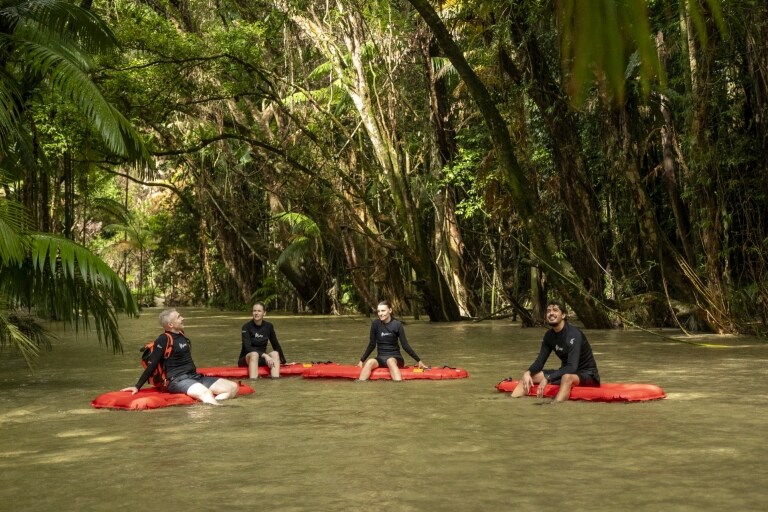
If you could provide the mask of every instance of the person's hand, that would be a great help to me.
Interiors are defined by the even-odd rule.
[[[529,372],[526,372],[523,376],[522,380],[523,388],[526,394],[528,394],[531,389],[533,385],[533,381],[531,376]]]
[[[428,367],[421,361],[420,360],[417,364],[417,368],[424,369],[428,369]]]
[[[138,392],[138,388],[134,386],[129,387],[119,390],[124,392],[126,391],[130,391],[132,395],[134,395]]]
[[[273,359],[265,354],[264,356],[263,356],[269,368],[273,368],[275,365],[275,363]]]
[[[548,383],[547,379],[545,377],[540,383],[539,381],[539,386],[537,390],[537,398],[543,398],[545,388]]]
[[[362,368],[363,366],[363,362],[361,361],[359,361],[357,365],[358,367]]]

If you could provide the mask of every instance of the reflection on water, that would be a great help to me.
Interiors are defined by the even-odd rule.
[[[543,330],[520,328],[505,321],[444,325],[410,321],[407,325],[409,339],[427,364],[468,368],[471,378],[453,381],[367,382],[288,378],[257,381],[255,393],[217,408],[200,405],[142,412],[92,410],[88,402],[98,394],[133,384],[140,373],[138,347],[159,334],[155,311],[136,319],[122,321],[126,354],[116,356],[89,337],[61,331],[53,353],[46,354],[33,375],[21,361],[4,354],[0,366],[0,506],[4,510],[144,510],[151,503],[172,509],[207,510],[341,511],[536,510],[553,507],[574,510],[763,510],[768,502],[765,431],[768,415],[768,385],[765,378],[768,345],[748,338],[697,337],[697,341],[725,344],[730,348],[709,349],[662,340],[643,332],[587,331],[604,381],[654,382],[667,390],[668,400],[636,404],[602,404],[571,402],[551,407],[535,407],[536,398],[510,399],[493,389],[504,376],[519,376],[536,355]],[[369,318],[271,317],[289,361],[356,362],[367,344]],[[239,328],[249,315],[185,309],[195,360],[201,366],[232,365],[239,352]]]

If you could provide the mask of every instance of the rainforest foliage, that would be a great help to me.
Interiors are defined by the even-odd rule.
[[[765,333],[768,316],[768,6],[752,0],[443,1],[421,0],[119,0],[78,2],[0,0],[0,165],[3,187],[3,272],[15,273],[34,262],[26,245],[5,249],[10,236],[56,235],[109,265],[133,294],[117,308],[142,304],[241,306],[259,298],[272,308],[322,314],[368,312],[386,297],[400,315],[425,315],[435,322],[513,313],[527,326],[540,322],[546,299],[562,298],[587,328],[621,325],[675,326],[726,333]],[[3,291],[5,318],[19,310],[47,311],[21,291]]]

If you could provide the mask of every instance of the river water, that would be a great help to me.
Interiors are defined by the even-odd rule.
[[[677,511],[766,510],[768,506],[768,451],[765,438],[768,421],[768,344],[758,339],[701,335],[686,339],[723,346],[708,348],[670,341],[639,331],[587,331],[604,381],[654,382],[668,392],[666,400],[628,404],[573,402],[539,408],[536,398],[511,399],[493,388],[505,376],[519,377],[537,353],[544,329],[523,329],[507,321],[453,324],[408,321],[408,339],[427,365],[459,366],[468,369],[471,378],[451,381],[367,382],[289,378],[257,380],[254,393],[216,407],[197,405],[139,412],[92,409],[89,402],[100,393],[134,384],[140,372],[137,348],[159,334],[157,311],[149,310],[139,318],[121,321],[126,353],[115,356],[93,337],[60,330],[52,352],[43,355],[34,373],[8,352],[0,354],[0,510],[36,511],[243,510],[300,511],[527,511],[554,509],[577,511]],[[288,360],[355,363],[366,346],[370,318],[302,317],[270,315]],[[239,352],[239,328],[249,318],[246,314],[187,308],[182,310],[198,366],[232,365]]]

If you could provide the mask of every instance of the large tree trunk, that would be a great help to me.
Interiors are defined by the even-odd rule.
[[[468,305],[469,301],[469,293],[465,285],[464,244],[456,213],[455,191],[453,185],[447,185],[436,192],[433,198],[435,209],[434,245],[437,253],[438,264],[458,305],[460,314],[465,317],[471,316]],[[419,37],[425,74],[425,84],[429,95],[430,123],[433,129],[429,137],[431,174],[438,180],[443,177],[443,167],[452,161],[456,152],[456,145],[454,139],[454,130],[451,122],[449,100],[445,80],[436,78],[431,60],[439,48],[430,33]]]

